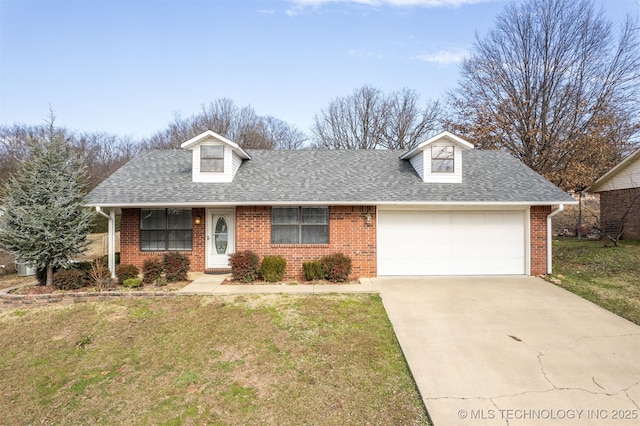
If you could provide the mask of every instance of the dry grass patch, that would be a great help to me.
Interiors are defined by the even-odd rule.
[[[172,300],[147,300],[87,303],[65,306],[0,311],[0,374],[3,378],[0,393],[0,417],[8,424],[202,424],[224,425],[247,424],[312,424],[316,425],[379,424],[428,425],[427,417],[379,297],[375,295],[348,295],[303,296],[266,296],[185,297]]]

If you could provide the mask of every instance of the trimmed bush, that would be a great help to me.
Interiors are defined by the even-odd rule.
[[[284,277],[286,266],[286,260],[281,256],[265,256],[261,263],[261,268],[260,268],[263,279],[268,282],[274,282],[281,281]]]
[[[61,290],[70,290],[79,289],[85,286],[87,278],[86,273],[80,270],[76,269],[63,269],[56,272],[53,276],[53,286]]]
[[[190,263],[190,259],[185,255],[181,253],[177,253],[168,253],[164,254],[163,259],[164,270],[167,282],[185,281],[187,278],[187,272],[189,271]]]
[[[121,284],[126,280],[130,278],[137,278],[140,272],[138,268],[134,265],[130,264],[121,264],[116,269],[116,274],[118,279],[118,283]]]
[[[120,264],[120,252],[115,252],[115,264],[118,265]],[[108,263],[108,255],[105,255],[101,257],[101,259],[106,266]]]
[[[143,264],[143,284],[150,284],[154,282],[157,278],[161,276],[163,269],[162,261],[157,257],[151,257],[153,258],[146,259]]]
[[[260,260],[257,254],[249,250],[244,251],[240,251],[230,255],[229,262],[231,266],[233,279],[243,282],[250,282],[254,281],[259,277],[260,271]]]
[[[305,262],[302,264],[304,273],[304,276],[307,281],[313,281],[320,280],[324,279],[324,271],[322,263],[318,259],[313,261]]]
[[[124,280],[123,284],[125,287],[134,288],[140,287],[142,284],[142,279],[138,278],[130,278],[125,280]]]
[[[337,253],[324,256],[320,259],[324,272],[324,277],[331,282],[343,282],[347,281],[352,268],[352,263],[351,258],[341,253]]]

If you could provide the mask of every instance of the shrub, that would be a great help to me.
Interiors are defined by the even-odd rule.
[[[163,266],[161,261],[159,257],[154,257],[145,260],[143,264],[143,282],[146,284],[150,284],[154,282],[158,277],[160,277],[163,271]]]
[[[187,279],[187,272],[189,271],[190,259],[185,255],[181,253],[168,253],[163,256],[164,273],[165,271],[167,282],[183,281]]]
[[[111,275],[108,267],[104,265],[100,259],[96,259],[89,265],[91,265],[90,269],[88,273],[89,279],[99,290],[109,287],[113,284],[111,279]]]
[[[166,286],[167,284],[167,280],[165,277],[159,276],[154,282],[156,287]]]
[[[118,283],[121,284],[127,279],[132,278],[137,278],[140,272],[138,268],[134,265],[130,264],[121,264],[116,269],[116,274],[118,278]]]
[[[120,264],[120,252],[115,252],[115,264],[118,265]],[[105,255],[100,258],[106,266],[108,263],[108,255]]]
[[[138,278],[130,278],[125,280],[124,280],[123,284],[125,287],[134,288],[140,287],[142,284],[142,279]]]
[[[281,256],[265,256],[261,263],[261,273],[264,280],[270,282],[274,282],[281,281],[284,277],[286,266],[286,260]]]
[[[341,253],[337,253],[324,256],[320,259],[324,272],[324,277],[331,282],[342,282],[347,281],[350,273],[351,273],[352,263],[350,257],[347,256]]]
[[[242,282],[250,282],[255,280],[259,277],[260,269],[260,260],[257,254],[249,250],[244,251],[240,251],[230,255],[230,259],[229,261],[231,266],[233,278]]]
[[[92,262],[87,261],[83,261],[81,262],[76,262],[71,264],[72,269],[74,269],[79,270],[88,274],[90,271],[92,267]]]
[[[311,281],[320,280],[324,279],[324,271],[322,263],[318,260],[313,260],[315,261],[304,262],[302,266],[303,266],[304,276],[307,281]]]
[[[78,289],[84,287],[87,278],[86,273],[80,270],[76,269],[63,269],[56,272],[53,276],[53,284],[57,289],[64,290],[71,290]]]

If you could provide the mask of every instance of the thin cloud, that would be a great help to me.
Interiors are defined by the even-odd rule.
[[[297,15],[308,13],[310,9],[315,12],[323,6],[328,5],[350,5],[370,7],[378,7],[385,6],[401,8],[420,7],[430,8],[445,7],[454,8],[466,5],[497,1],[499,0],[288,0],[292,6],[285,11],[288,16],[293,17]]]
[[[468,4],[474,4],[497,0],[290,0],[290,2],[299,7],[312,6],[321,6],[325,4],[334,4],[339,3],[376,6],[380,6],[385,5],[399,7],[456,7]]]
[[[444,66],[452,64],[456,64],[460,62],[469,56],[469,51],[465,49],[454,49],[450,50],[440,50],[434,53],[426,53],[414,56],[413,59],[419,60],[427,62],[433,63]]]
[[[276,12],[275,11],[274,9],[264,9],[260,10],[257,10],[257,12],[261,14],[272,15]]]

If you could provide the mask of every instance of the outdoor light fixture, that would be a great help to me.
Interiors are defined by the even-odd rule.
[[[196,216],[194,222],[197,225],[201,224],[201,218],[200,216]]]
[[[366,223],[369,224],[370,224],[372,219],[372,215],[369,213],[367,213],[365,217],[366,219]]]

